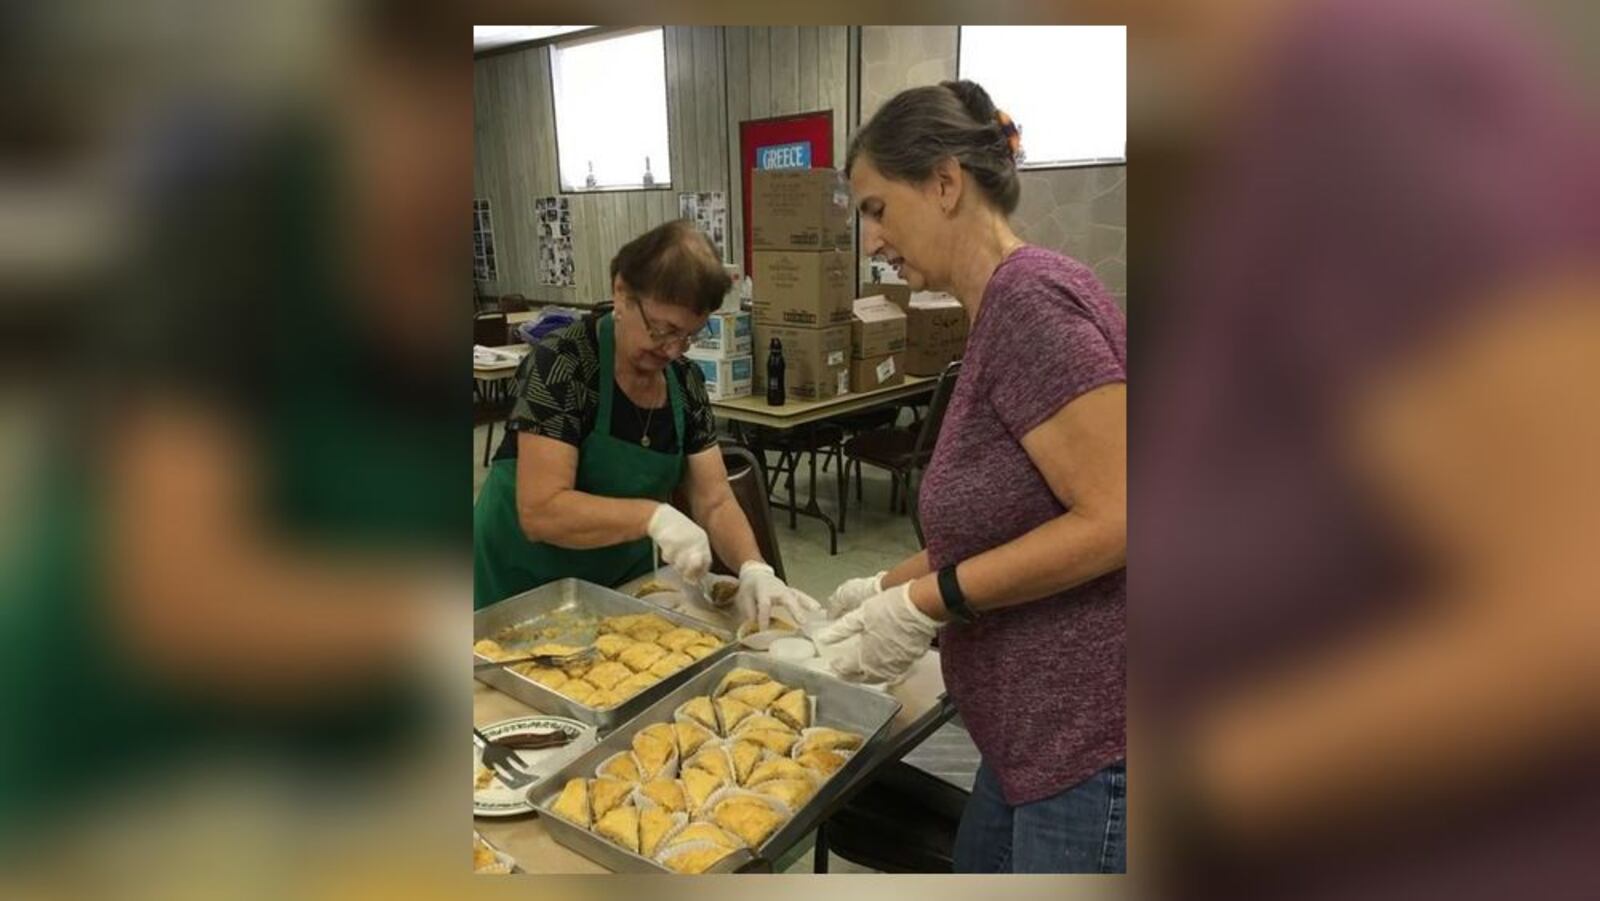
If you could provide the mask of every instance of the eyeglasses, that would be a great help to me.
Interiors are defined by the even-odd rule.
[[[642,302],[638,297],[629,296],[629,300],[636,309],[647,334],[651,341],[659,347],[688,349],[694,338],[693,334],[686,335],[674,328],[658,328],[644,312]]]

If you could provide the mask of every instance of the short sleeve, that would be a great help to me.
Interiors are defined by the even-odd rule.
[[[685,454],[692,455],[716,445],[718,439],[714,414],[705,386],[704,375],[698,366],[689,365],[678,368],[683,377],[685,432],[684,440]]]
[[[579,355],[568,341],[550,343],[542,342],[531,349],[518,376],[518,392],[507,422],[507,429],[551,438],[579,447],[585,436],[586,413],[590,402],[587,396],[592,393],[582,377]]]
[[[1013,437],[1019,440],[1071,401],[1093,389],[1126,380],[1126,367],[1104,325],[1060,284],[1048,283],[1024,286],[1001,301],[995,312],[1001,314],[986,331],[992,343],[983,353],[985,371],[982,376],[995,411]]]

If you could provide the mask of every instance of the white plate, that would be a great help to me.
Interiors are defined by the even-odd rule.
[[[540,750],[520,750],[516,753],[524,768],[535,775],[535,780],[522,788],[511,789],[494,777],[485,789],[477,789],[474,781],[474,815],[482,817],[501,817],[521,815],[532,811],[533,807],[527,797],[529,790],[598,743],[595,727],[568,718],[544,715],[534,715],[505,720],[479,728],[490,740],[530,733],[538,733],[558,730],[574,736],[573,740],[563,747]],[[473,772],[475,781],[480,766],[481,742],[473,735]]]

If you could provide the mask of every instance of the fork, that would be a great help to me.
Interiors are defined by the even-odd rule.
[[[474,672],[487,669],[502,668],[527,663],[532,663],[549,667],[560,667],[588,660],[598,652],[591,645],[569,655],[532,655],[495,661],[491,660],[474,664]]]
[[[534,781],[533,774],[523,770],[520,759],[515,751],[496,743],[481,732],[477,727],[473,727],[473,733],[483,744],[480,760],[484,766],[494,771],[508,788],[520,788]]]

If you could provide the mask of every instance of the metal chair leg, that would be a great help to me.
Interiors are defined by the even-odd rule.
[[[484,452],[483,463],[484,468],[488,468],[493,445],[494,431],[494,423],[492,420],[487,423],[487,433]]]
[[[826,823],[824,822],[817,827],[814,849],[814,874],[828,874],[829,859],[828,844],[826,836]]]

